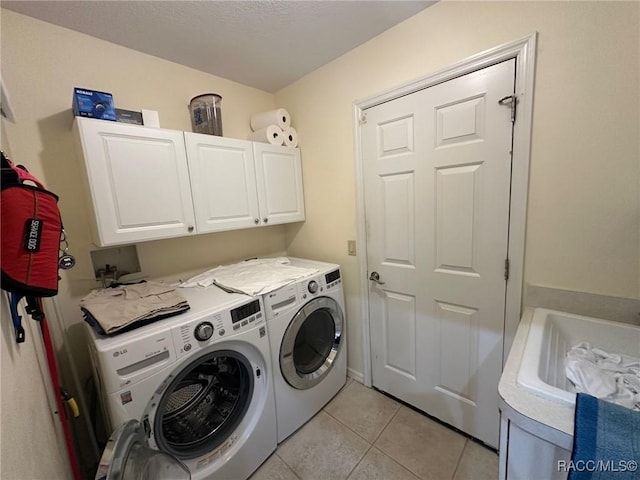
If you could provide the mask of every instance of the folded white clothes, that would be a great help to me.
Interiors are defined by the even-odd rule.
[[[640,358],[617,354],[611,354],[595,347],[584,341],[570,349],[565,360],[565,370],[567,378],[572,382],[578,392],[588,394],[626,407],[635,410],[640,410]]]
[[[181,287],[209,286],[214,284],[224,289],[249,295],[264,294],[277,289],[298,279],[317,273],[317,269],[291,266],[289,258],[284,257],[253,259],[229,265],[217,267],[195,276],[184,282],[177,284]]]
[[[187,310],[189,306],[185,298],[172,286],[156,282],[144,282],[136,284],[125,285],[92,291],[80,301],[80,307],[89,312],[107,334],[114,333],[134,323],[149,320],[155,317],[164,317]]]

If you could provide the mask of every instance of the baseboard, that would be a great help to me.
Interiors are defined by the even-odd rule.
[[[357,371],[351,368],[347,368],[347,375],[354,380],[359,382],[360,383],[364,383],[364,377],[363,373]]]

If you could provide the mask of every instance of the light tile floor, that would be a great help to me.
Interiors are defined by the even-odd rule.
[[[495,480],[498,476],[498,455],[487,448],[376,391],[349,379],[346,385],[330,403],[292,436],[280,445],[277,450],[252,476],[250,480],[418,480]]]

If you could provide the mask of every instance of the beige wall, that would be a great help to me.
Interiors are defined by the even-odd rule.
[[[337,262],[344,266],[349,332],[349,367],[363,372],[359,282],[356,258],[347,256],[347,239],[356,239],[356,199],[352,112],[354,100],[370,96],[458,62],[478,52],[539,32],[538,41],[526,248],[525,281],[533,284],[629,298],[640,297],[640,216],[639,212],[640,120],[640,7],[639,3],[599,2],[440,2],[277,93],[276,104],[289,109],[303,145],[303,164],[308,221],[302,225],[288,228],[289,254]]]
[[[0,294],[0,457],[0,479],[41,479],[72,478],[59,419],[52,413],[55,409],[51,383],[48,376],[45,352],[37,324],[23,313],[23,327],[25,331],[25,342],[16,345],[7,297],[4,291]],[[6,123],[5,118],[0,118],[0,140],[1,148],[7,155],[11,155],[11,150],[4,134]],[[33,461],[33,451],[39,452],[38,461]]]
[[[90,212],[79,174],[79,159],[76,155],[71,129],[73,117],[70,109],[74,86],[112,92],[117,107],[138,110],[142,108],[158,110],[162,127],[191,131],[188,102],[195,95],[206,92],[216,92],[222,95],[223,129],[226,137],[245,138],[250,131],[249,118],[252,113],[273,108],[273,95],[218,77],[207,74],[2,9],[1,14],[1,68],[3,80],[8,88],[17,120],[15,125],[7,123],[2,142],[10,145],[13,160],[24,164],[52,190],[60,196],[60,206],[72,253],[79,261],[74,269],[62,273],[59,294],[56,298],[67,334],[67,342],[73,350],[81,379],[87,377],[89,361],[84,344],[84,332],[78,304],[79,299],[97,286],[93,279],[90,254],[93,247],[89,226]],[[286,247],[284,226],[274,226],[260,229],[203,235],[138,244],[138,255],[143,272],[152,277],[224,263],[251,256],[282,254]],[[8,414],[22,412],[17,403],[5,403],[4,395],[2,400]]]

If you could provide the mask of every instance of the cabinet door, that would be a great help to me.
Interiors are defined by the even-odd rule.
[[[252,142],[215,136],[184,132],[197,228],[199,232],[212,232],[251,227],[260,224],[253,158]]]
[[[176,131],[144,127],[94,119],[76,118],[76,125],[85,162],[89,188],[96,217],[98,243],[103,246],[180,236],[195,233],[193,209],[183,135],[181,131]]]
[[[272,145],[264,143],[254,143],[254,156],[256,168],[256,180],[258,192],[258,198],[262,225],[270,225],[302,221],[305,219],[303,189],[300,153],[299,149]]]
[[[533,479],[566,480],[568,475],[566,470],[559,467],[568,465],[571,459],[571,452],[543,439],[536,436],[521,428],[512,421],[509,421],[508,449],[504,454],[506,458],[506,480],[526,480]],[[551,431],[552,427],[538,423],[536,427]],[[536,422],[531,420],[532,424]]]

